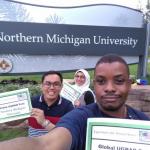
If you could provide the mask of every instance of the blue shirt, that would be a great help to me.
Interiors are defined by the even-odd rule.
[[[105,114],[101,111],[96,103],[92,103],[94,104],[91,104],[81,107],[75,109],[61,118],[59,122],[55,125],[58,127],[63,127],[67,128],[70,132],[72,136],[72,143],[71,150],[85,150],[86,132],[87,124],[87,120],[88,118],[105,117],[114,118]],[[145,114],[128,106],[127,105],[127,110],[128,114],[127,118],[129,119],[146,120],[150,120]]]

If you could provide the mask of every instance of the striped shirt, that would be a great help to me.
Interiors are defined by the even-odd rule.
[[[55,124],[59,121],[60,117],[61,117],[74,108],[71,102],[68,100],[62,97],[59,97],[56,101],[55,103],[50,106],[47,105],[44,100],[43,96],[42,95],[40,96],[33,97],[31,103],[32,101],[32,107],[34,108],[38,108],[44,111],[45,118],[49,120],[54,124]],[[48,132],[47,130],[43,128],[40,124],[38,124],[35,118],[31,117],[29,117],[28,120],[29,129],[28,130],[28,136],[33,137],[39,136],[44,134]]]

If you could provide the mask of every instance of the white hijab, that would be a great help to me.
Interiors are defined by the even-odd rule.
[[[84,69],[79,69],[81,70],[77,70],[74,75],[74,77],[75,85],[72,85],[76,88],[77,88],[83,93],[86,91],[90,90],[91,91],[90,87],[89,89],[90,85],[90,76],[88,72],[89,71],[87,71]],[[76,84],[75,77],[78,72],[82,72],[84,74],[85,78],[85,83],[84,84],[80,86]]]

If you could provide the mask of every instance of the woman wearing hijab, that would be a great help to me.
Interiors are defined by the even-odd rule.
[[[75,72],[74,79],[75,84],[73,86],[81,92],[82,94],[79,98],[79,99],[74,102],[74,106],[77,107],[84,105],[86,105],[94,102],[95,101],[95,97],[93,91],[89,88],[90,84],[90,76],[88,72],[84,69],[79,69],[81,70],[78,70]]]

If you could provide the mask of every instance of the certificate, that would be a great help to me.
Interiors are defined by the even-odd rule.
[[[31,107],[32,109],[31,103],[30,96],[28,88],[24,88],[26,89],[22,89],[8,92],[2,93],[0,95],[0,123],[2,123],[15,120],[22,119],[29,117],[31,113]]]
[[[66,82],[63,82],[63,87],[61,91],[61,96],[69,100],[74,104],[74,101],[78,99],[79,99],[80,95],[81,97],[81,92],[75,88],[70,84]]]
[[[87,128],[86,143],[86,150],[150,150],[150,121],[143,121],[137,120],[123,119],[103,118],[91,118],[89,119],[88,120]]]

